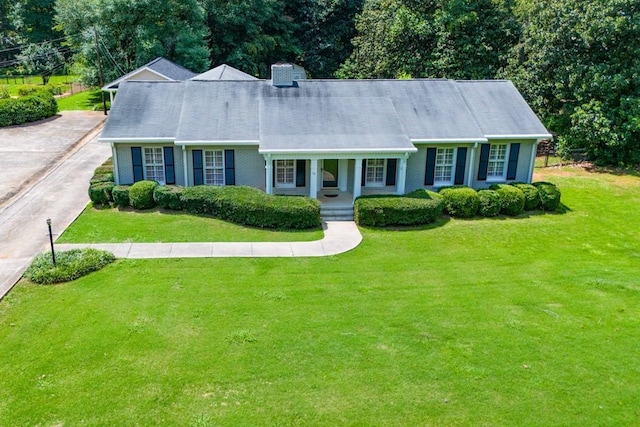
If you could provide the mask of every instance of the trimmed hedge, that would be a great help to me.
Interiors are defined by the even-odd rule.
[[[30,95],[15,99],[14,98],[0,99],[0,127],[24,124],[48,118],[56,114],[58,110],[58,106],[56,101],[52,94],[46,90],[41,89]]]
[[[413,196],[363,196],[356,199],[354,206],[354,219],[357,224],[364,226],[384,227],[385,226],[406,226],[427,224],[436,220],[442,213],[444,205],[442,200],[438,197],[431,197],[431,195],[418,190],[418,192],[409,193]]]
[[[195,186],[182,189],[181,200],[184,209],[191,213],[206,214],[238,224],[262,228],[275,228],[298,229],[312,228],[320,225],[320,204],[319,200],[298,196],[282,196],[268,195],[260,190],[251,187],[239,186],[218,187],[210,186]]]
[[[496,216],[500,213],[501,207],[501,199],[497,192],[489,189],[485,189],[478,191],[479,203],[479,208],[478,212],[481,216],[486,217],[492,217]]]
[[[153,208],[156,204],[153,196],[154,190],[158,185],[157,181],[143,180],[135,183],[130,187],[129,194],[129,203],[134,208],[143,210]]]
[[[42,284],[52,284],[71,281],[98,270],[107,265],[115,260],[115,256],[111,253],[106,251],[88,248],[90,249],[74,249],[67,251],[62,251],[56,252],[56,266],[54,266],[52,261],[51,252],[43,253],[36,256],[24,274],[24,277],[35,283]]]
[[[540,206],[542,210],[547,211],[556,211],[560,204],[561,195],[561,191],[553,184],[548,182],[534,182],[532,185],[537,189],[539,194],[540,200]]]
[[[472,218],[477,214],[480,202],[476,191],[470,187],[464,186],[456,186],[452,187],[445,187],[440,189],[439,193],[442,197],[446,211],[451,217],[468,218]]]
[[[521,183],[511,183],[511,185],[521,190],[525,197],[525,201],[524,210],[527,211],[535,210],[539,207],[540,203],[540,198],[539,193],[536,187],[531,184]]]
[[[500,197],[501,207],[500,213],[510,216],[516,216],[523,213],[525,204],[525,195],[521,190],[513,186],[506,184],[492,184],[489,189],[496,191]]]
[[[113,201],[112,194],[112,190],[114,187],[114,183],[111,181],[104,182],[95,182],[90,185],[88,192],[90,200],[92,201],[94,205],[109,205]]]
[[[154,188],[153,198],[159,207],[172,210],[182,210],[183,206],[180,197],[184,189],[183,187],[175,186],[166,186],[160,185]]]
[[[112,197],[115,204],[119,207],[125,208],[130,206],[130,201],[129,196],[130,186],[120,185],[118,186],[114,186],[112,190]]]

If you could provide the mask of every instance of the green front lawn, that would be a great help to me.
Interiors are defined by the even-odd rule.
[[[58,105],[60,111],[77,110],[102,111],[103,109],[102,97],[100,88],[81,92],[65,97],[57,99]],[[104,94],[107,104],[107,108],[109,108],[109,101],[108,94]]]
[[[180,211],[166,211],[158,209],[143,211],[111,209],[96,209],[90,204],[68,229],[57,239],[57,243],[88,243],[92,242],[109,243],[135,242],[214,242],[293,241],[309,241],[322,239],[323,235],[322,230],[286,231],[278,231],[244,227],[206,216],[193,215]]]
[[[448,220],[419,230],[363,230],[364,242],[352,252],[327,258],[122,260],[74,282],[55,286],[35,286],[22,281],[0,304],[0,425],[174,425],[178,426],[295,425],[492,425],[637,425],[640,421],[640,367],[637,363],[640,322],[640,239],[640,177],[548,168],[535,178],[555,182],[563,192],[564,213],[515,218]]]

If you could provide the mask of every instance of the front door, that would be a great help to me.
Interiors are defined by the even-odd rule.
[[[338,185],[338,159],[324,159],[323,162],[323,166],[322,175],[323,179],[322,188],[336,188]]]

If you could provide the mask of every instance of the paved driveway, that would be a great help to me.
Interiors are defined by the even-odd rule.
[[[109,145],[96,142],[99,126],[104,119],[103,113],[87,112],[65,112],[56,118],[30,125],[0,129],[0,237],[0,297],[4,296],[19,278],[34,256],[48,248],[46,218],[52,218],[54,233],[64,230],[77,216],[88,203],[88,182],[95,168],[106,160],[112,154]]]

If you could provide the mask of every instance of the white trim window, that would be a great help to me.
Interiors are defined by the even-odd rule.
[[[165,171],[163,151],[162,147],[144,147],[144,169],[145,179],[155,181],[161,185],[165,185]]]
[[[505,176],[508,152],[508,144],[491,144],[489,154],[487,169],[487,180],[504,180]]]
[[[454,167],[456,159],[456,148],[437,148],[434,172],[434,185],[437,186],[451,185],[453,183],[454,171]]]
[[[385,175],[386,159],[381,158],[379,159],[367,159],[366,163],[365,186],[370,187],[381,187],[385,186]]]
[[[204,170],[204,183],[207,185],[225,185],[224,174],[224,152],[221,150],[204,150],[204,162],[203,166]]]
[[[295,165],[296,163],[294,159],[286,159],[284,160],[275,160],[275,186],[279,188],[295,188]]]

